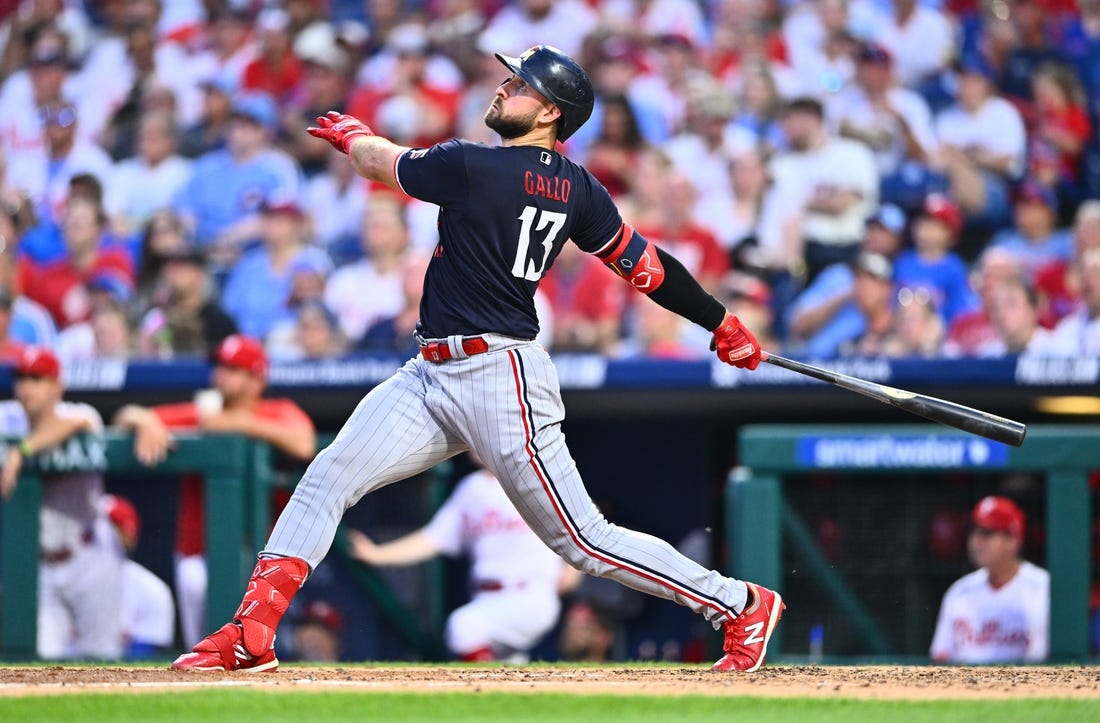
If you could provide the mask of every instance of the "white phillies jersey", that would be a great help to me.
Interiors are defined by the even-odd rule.
[[[990,663],[1037,662],[1047,659],[1049,646],[1049,573],[1044,569],[1024,560],[1014,578],[998,589],[991,587],[986,569],[979,569],[959,579],[945,592],[931,648],[931,657],[948,662],[977,664]]]
[[[94,530],[101,515],[97,502],[103,493],[103,471],[107,465],[102,442],[94,439],[82,442],[74,437],[36,455],[43,468],[40,543],[42,551],[48,553],[63,549],[75,549],[85,542],[87,534]],[[0,434],[26,436],[29,432],[29,423],[22,405],[16,400],[0,401]],[[56,407],[56,414],[63,419],[82,418],[89,420],[91,433],[97,434],[103,431],[103,422],[98,412],[88,404],[59,401]]]
[[[482,469],[463,478],[445,503],[426,526],[425,531],[445,555],[454,556],[464,552],[470,557],[470,580],[499,582],[506,587],[546,587],[555,590],[564,564],[531,530],[507,497],[496,478]]]
[[[126,643],[139,643],[162,647],[170,647],[173,641],[175,629],[175,605],[171,590],[167,584],[148,569],[133,560],[124,560],[122,571],[122,631]]]

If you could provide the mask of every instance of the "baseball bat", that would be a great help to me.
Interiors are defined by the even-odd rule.
[[[855,392],[935,422],[956,428],[1017,447],[1021,445],[1026,434],[1026,424],[942,399],[899,389],[825,369],[764,351],[762,355],[763,361]]]

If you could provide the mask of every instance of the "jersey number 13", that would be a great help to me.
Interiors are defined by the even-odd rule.
[[[566,217],[565,213],[542,210],[530,205],[525,207],[519,217],[521,224],[516,256],[512,269],[513,276],[536,282],[540,280],[544,272],[556,239],[565,223]],[[535,260],[528,258],[531,242],[532,225],[535,232],[546,231],[541,241],[544,248],[541,262],[536,264]]]

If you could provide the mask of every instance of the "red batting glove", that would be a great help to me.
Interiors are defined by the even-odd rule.
[[[728,311],[722,323],[715,331],[711,343],[711,349],[715,351],[720,360],[739,368],[746,368],[750,370],[755,370],[762,360],[762,349],[753,334],[732,314]]]
[[[335,148],[348,155],[352,142],[358,137],[363,137],[375,135],[371,129],[355,117],[333,111],[329,111],[326,116],[320,116],[316,119],[318,126],[307,128],[307,132],[312,136],[326,140]]]

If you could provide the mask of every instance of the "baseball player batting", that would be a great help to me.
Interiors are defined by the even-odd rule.
[[[425,149],[403,148],[380,136],[354,117],[331,111],[307,131],[348,155],[358,174],[439,206],[439,241],[425,275],[418,333],[421,353],[362,399],[331,445],[310,464],[263,550],[235,618],[173,662],[181,670],[271,670],[279,665],[273,650],[274,632],[292,597],[329,549],[344,511],[369,492],[418,473],[458,453],[473,449],[499,481],[520,514],[542,541],[575,568],[690,607],[725,632],[724,654],[715,669],[753,671],[763,665],[768,642],[785,607],[779,593],[722,575],[688,559],[662,540],[608,523],[590,499],[560,430],[564,412],[557,376],[547,351],[533,341],[539,329],[533,298],[539,281],[568,239],[593,254],[643,294],[712,332],[712,345],[723,362],[755,370],[762,352],[754,337],[673,258],[624,223],[606,190],[584,169],[554,150],[591,116],[594,89],[580,65],[553,46],[533,46],[517,58],[496,55],[508,71],[485,114],[485,123],[503,139],[495,148],[454,139]]]

